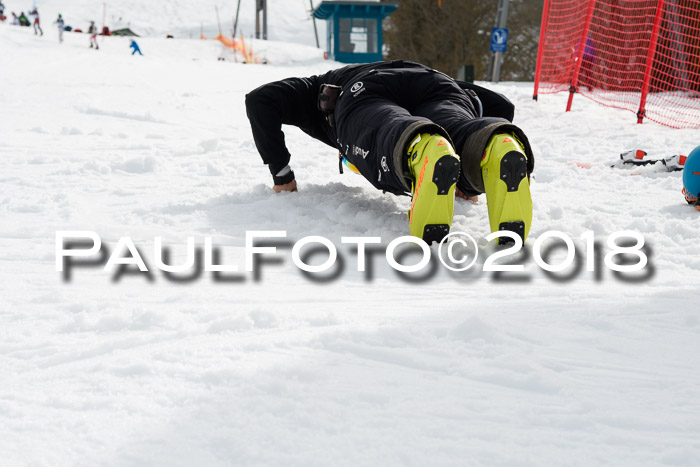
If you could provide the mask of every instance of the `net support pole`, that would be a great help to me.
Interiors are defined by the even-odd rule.
[[[255,37],[256,39],[260,39],[260,14],[262,6],[262,0],[256,0],[255,5],[256,10],[255,11]]]
[[[570,93],[567,104],[566,112],[570,111],[572,105],[573,97],[577,90],[580,71],[587,38],[591,22],[596,0],[590,0],[583,31],[576,56],[574,71],[570,87],[569,89]]]
[[[267,0],[256,0],[256,19],[255,38],[260,39],[267,40]],[[260,34],[262,29],[262,35]]]
[[[106,19],[107,3],[103,3],[103,14],[102,29],[102,33],[104,33],[104,29],[106,25]]]
[[[219,37],[223,37],[221,24],[219,14],[219,10],[217,5],[215,5],[215,8],[217,20],[219,35]]]
[[[664,0],[658,0],[649,48],[647,54],[643,81],[641,90],[640,105],[638,112],[637,111],[638,124],[642,124],[645,114],[645,107],[650,83],[651,73],[653,67],[653,63],[658,41],[660,27],[664,9]]]
[[[268,38],[268,17],[267,0],[262,0],[263,10],[263,40],[267,40]]]
[[[233,36],[234,42],[237,32],[238,21],[239,17],[241,0],[238,0],[237,8],[236,10],[236,14],[234,22]]]
[[[316,19],[313,15],[314,8],[313,5],[313,1],[309,0],[310,5],[311,9],[310,11],[313,24],[316,43],[318,48],[320,49],[320,45],[317,28]]]
[[[543,13],[541,24],[536,65],[534,89],[533,99],[537,100],[538,96],[539,80],[541,68],[542,58],[545,46],[546,31],[548,15],[550,0],[545,0],[544,4]]]

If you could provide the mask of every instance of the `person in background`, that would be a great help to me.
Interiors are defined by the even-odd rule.
[[[40,25],[40,18],[39,13],[37,8],[35,6],[34,10],[30,11],[29,14],[32,19],[34,30],[36,36],[39,32],[42,37],[43,35],[43,31]]]
[[[133,49],[132,54],[133,55],[138,52],[142,57],[143,55],[138,45],[135,40],[132,39],[131,41],[130,48],[132,48]]]
[[[29,27],[30,25],[30,23],[23,11],[20,15],[19,18],[19,25]]]
[[[12,21],[12,25],[19,25],[19,18],[13,11],[12,14],[13,18]]]
[[[61,13],[60,15],[60,13],[59,12],[57,20],[53,23],[58,26],[57,27],[58,29],[58,33],[59,43],[63,43],[63,34],[65,26],[65,23]]]
[[[585,43],[580,72],[581,78],[579,81],[581,84],[586,86],[590,92],[593,88],[595,83],[593,73],[594,75],[594,69],[596,56],[595,49],[595,45],[591,37],[587,37]]]
[[[88,33],[91,35],[90,38],[90,48],[94,48],[93,47],[97,50],[99,50],[99,46],[97,42],[97,36],[98,32],[97,28],[94,23],[94,21],[91,21],[88,29]]]
[[[0,2],[0,22],[4,22],[6,18],[4,15],[4,11],[5,7],[1,0]]]

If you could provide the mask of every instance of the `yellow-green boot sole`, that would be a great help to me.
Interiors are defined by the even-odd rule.
[[[511,134],[497,134],[492,137],[487,146],[481,162],[482,174],[486,193],[490,228],[492,232],[507,230],[514,232],[520,236],[524,242],[528,236],[532,221],[533,211],[529,180],[527,172],[527,157],[517,140]],[[499,245],[511,242],[506,238],[499,238]]]
[[[409,148],[409,169],[414,177],[413,190],[413,198],[409,215],[409,230],[412,235],[423,239],[426,243],[430,244],[434,241],[439,242],[448,234],[453,220],[455,189],[460,170],[460,161],[448,140],[442,136],[436,135],[423,134],[416,137]]]

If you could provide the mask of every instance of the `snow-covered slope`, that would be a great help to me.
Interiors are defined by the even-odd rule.
[[[238,2],[234,0],[224,2],[208,1],[165,0],[113,0],[106,2],[87,0],[35,0],[41,14],[46,28],[61,12],[68,25],[86,30],[90,20],[101,26],[104,18],[111,30],[129,26],[139,35],[160,36],[171,34],[178,38],[199,37],[201,27],[207,36],[212,37],[218,33],[216,6],[218,6],[222,32],[228,36],[232,30]],[[316,42],[313,25],[309,14],[310,8],[309,0],[268,0],[268,35],[270,40],[283,41],[315,46]],[[248,38],[255,33],[255,0],[241,0],[240,5],[238,32]],[[5,3],[7,11],[29,11],[31,5],[17,0],[6,0]],[[316,21],[322,46],[325,39],[325,22]]]
[[[106,37],[99,52],[87,48],[87,36],[72,35],[59,47],[51,30],[41,39],[26,30],[0,24],[0,187],[0,464],[11,466],[447,465],[522,466],[563,465],[696,465],[700,454],[700,320],[698,316],[700,297],[700,215],[682,201],[680,173],[609,168],[621,151],[639,146],[656,156],[688,151],[698,144],[697,132],[672,130],[653,124],[635,125],[633,115],[577,99],[571,113],[563,114],[566,96],[545,96],[533,103],[531,83],[493,86],[517,102],[517,120],[533,143],[538,158],[533,190],[536,215],[529,244],[549,230],[561,230],[581,245],[576,257],[586,261],[579,236],[590,229],[602,243],[613,232],[630,228],[644,236],[652,252],[647,278],[623,281],[599,264],[600,280],[584,267],[549,278],[529,260],[524,274],[500,276],[478,272],[450,275],[443,268],[423,281],[400,277],[375,253],[371,273],[357,273],[355,253],[341,247],[340,236],[381,236],[385,244],[407,232],[408,199],[380,194],[358,175],[337,173],[337,152],[291,128],[286,133],[301,191],[276,196],[253,143],[243,104],[244,93],[265,82],[288,76],[315,74],[333,65],[318,58],[314,49],[267,43],[271,66],[216,61],[222,48],[211,41],[140,39],[145,57],[130,57],[127,40]],[[242,272],[242,279],[216,282],[209,273],[185,282],[169,281],[163,274],[114,276],[100,267],[75,269],[69,282],[55,270],[55,231],[92,229],[112,250],[121,236],[130,236],[152,266],[154,237],[159,236],[174,252],[173,262],[183,261],[186,237],[194,236],[200,247],[206,235],[223,248],[223,262],[243,265],[246,231],[286,230],[291,240],[319,234],[338,244],[346,266],[336,280],[311,281],[292,264],[290,247],[280,247],[280,263],[263,263],[260,277]],[[487,213],[484,197],[477,205],[457,202],[453,230],[471,233],[486,253]]]

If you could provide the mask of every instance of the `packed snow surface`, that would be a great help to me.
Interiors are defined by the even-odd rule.
[[[697,131],[670,129],[651,123],[636,126],[634,114],[604,108],[577,96],[571,113],[564,113],[566,94],[531,99],[532,83],[481,84],[508,95],[517,104],[516,122],[528,134],[536,155],[533,226],[527,243],[530,253],[509,260],[526,265],[524,273],[482,273],[485,258],[495,251],[484,238],[489,232],[485,196],[476,204],[457,200],[453,230],[468,233],[478,241],[480,258],[468,273],[451,273],[437,262],[436,274],[414,273],[401,276],[389,267],[383,254],[389,241],[407,234],[409,199],[376,192],[360,175],[338,173],[337,152],[292,128],[284,128],[300,192],[277,194],[255,148],[244,106],[245,93],[267,81],[319,73],[339,64],[321,60],[318,49],[281,43],[253,43],[272,63],[266,66],[237,63],[213,41],[139,39],[144,56],[131,56],[127,39],[104,38],[99,52],[88,48],[88,36],[69,33],[61,46],[48,24],[41,39],[28,30],[0,24],[0,316],[0,463],[4,466],[452,465],[515,466],[572,465],[697,465],[700,453],[700,216],[681,196],[681,174],[665,172],[661,167],[611,168],[622,151],[640,147],[656,158],[689,151],[700,143]],[[121,237],[131,237],[151,270],[151,276],[135,271],[116,276],[100,267],[72,268],[69,280],[56,270],[56,231],[95,231],[111,252]],[[172,253],[171,264],[183,263],[190,235],[200,249],[209,236],[222,254],[218,261],[242,270],[217,283],[210,272],[176,282],[154,267],[154,237],[160,237]],[[601,258],[589,272],[583,233],[593,231],[598,255],[609,253],[608,236],[625,229],[644,237],[650,261],[641,273],[614,275]],[[345,266],[335,278],[328,273],[305,275],[292,263],[291,244],[308,235],[324,236],[336,246]],[[547,275],[531,259],[535,240],[555,229],[574,239],[579,267]],[[287,231],[287,239],[253,272],[244,272],[246,231]],[[366,272],[357,272],[357,253],[340,240],[346,237],[382,237]],[[562,242],[547,260],[554,265],[566,259]],[[328,254],[321,252],[308,261],[321,264]],[[410,252],[403,261],[414,264],[421,256]]]

